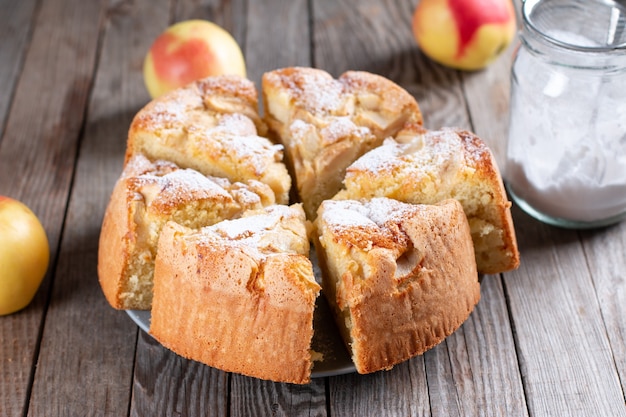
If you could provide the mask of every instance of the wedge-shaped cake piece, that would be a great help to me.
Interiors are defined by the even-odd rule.
[[[189,229],[172,222],[167,224],[160,239],[155,272],[154,300],[151,319],[150,333],[162,344],[178,354],[219,369],[268,380],[301,384],[309,382],[312,365],[311,343],[313,332],[313,311],[320,288],[314,279],[312,265],[308,258],[309,244],[304,213],[300,205],[289,206],[275,205],[262,210],[248,212],[243,218],[223,222],[198,230]]]
[[[389,368],[433,347],[453,332],[467,319],[480,297],[478,278],[467,220],[459,203],[455,200],[448,200],[436,205],[412,205],[385,198],[376,198],[369,201],[324,201],[320,207],[315,223],[317,238],[314,242],[323,273],[324,293],[334,310],[336,321],[359,373],[368,373]]]
[[[167,221],[171,220],[189,227],[207,226],[223,220],[241,216],[246,210],[264,207],[275,203],[274,194],[268,185],[252,180],[242,183],[231,183],[225,179],[205,176],[191,169],[179,169],[175,164],[165,161],[157,161],[153,163],[143,156],[137,155],[129,161],[114,188],[103,221],[100,237],[98,259],[98,273],[100,284],[107,299],[114,308],[125,309],[148,310],[151,306],[154,263],[160,231]]]
[[[220,76],[203,79],[159,97],[149,103],[137,113],[130,126],[127,146],[126,161],[136,154],[144,154],[152,160],[160,159],[172,161],[183,168],[192,168],[206,175],[224,177],[234,182],[253,179],[268,184],[274,192],[279,203],[288,203],[291,179],[283,162],[283,146],[274,144],[263,136],[267,129],[257,112],[257,93],[252,81],[236,76]]]
[[[296,183],[299,196],[309,219],[315,218],[317,208],[323,200],[330,198],[340,190],[346,167],[367,151],[381,144],[384,138],[395,135],[408,126],[421,126],[422,118],[418,104],[410,94],[392,81],[377,75],[360,71],[349,71],[335,79],[325,71],[311,68],[292,67],[264,73],[262,80],[262,91],[265,109],[265,119],[270,129],[270,135],[275,137],[285,146],[287,161]]]
[[[438,131],[403,132],[396,140],[386,140],[382,146],[367,153],[347,169],[344,183],[345,189],[336,195],[334,199],[349,199],[387,197],[409,203],[433,204],[448,198],[455,198],[461,203],[468,218],[475,250],[478,272],[488,274],[502,272],[516,268],[519,264],[519,255],[510,206],[497,165],[489,149],[479,137],[467,131],[455,129],[443,129]]]

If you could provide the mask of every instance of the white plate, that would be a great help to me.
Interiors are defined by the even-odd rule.
[[[312,371],[312,378],[317,378],[329,376],[334,376],[356,372],[355,368],[332,319],[329,307],[323,295],[320,295],[317,302],[314,320],[314,334],[312,344],[313,350],[323,353],[324,357],[324,361],[320,362],[315,362]],[[144,332],[149,333],[151,315],[150,311],[126,310],[129,316]]]

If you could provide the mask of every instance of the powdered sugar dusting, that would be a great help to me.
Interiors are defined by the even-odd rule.
[[[300,68],[281,77],[281,83],[289,90],[290,94],[295,100],[297,106],[305,108],[315,115],[321,115],[334,112],[342,107],[344,96],[344,86],[327,73],[322,71],[303,68]]]
[[[402,153],[402,149],[400,145],[392,139],[390,138],[384,141],[382,145],[368,152],[358,159],[350,166],[346,169],[348,174],[352,171],[364,171],[372,173],[376,173],[385,170],[391,170],[391,167],[397,163],[397,159]]]
[[[391,172],[400,167],[405,170],[415,170],[421,172],[430,172],[449,171],[451,167],[458,167],[464,165],[473,166],[483,155],[485,148],[473,140],[465,140],[455,130],[449,129],[417,134],[411,139],[399,143],[392,139],[388,139],[379,147],[367,153],[352,164],[347,170],[349,176],[353,172],[366,172],[372,174],[377,174],[383,172]]]
[[[334,227],[351,229],[357,227],[381,227],[390,222],[399,222],[404,215],[406,210],[409,205],[398,201],[386,198],[374,198],[368,201],[344,200],[329,200],[324,202],[323,220]]]
[[[161,177],[175,187],[193,192],[197,192],[201,191],[219,194],[225,194],[224,189],[214,181],[194,170],[190,169],[180,169]]]
[[[241,160],[239,163],[243,162],[250,165],[258,175],[262,175],[269,164],[282,160],[282,156],[283,146],[273,144],[266,138],[254,135],[245,136],[226,134],[215,135],[212,138],[224,149],[227,154],[231,155],[231,159],[236,160]]]
[[[256,257],[262,256],[262,252],[308,253],[309,248],[304,221],[304,214],[300,206],[273,205],[259,210],[251,210],[245,213],[241,218],[223,221],[214,225],[202,228],[195,238],[209,242],[214,240],[221,241],[220,245],[237,246]]]
[[[224,114],[219,120],[217,126],[212,130],[215,132],[220,132],[246,136],[249,135],[256,135],[257,131],[253,121],[247,116],[240,114]]]
[[[223,237],[233,240],[249,239],[254,236],[258,236],[258,234],[264,231],[274,229],[281,218],[267,214],[263,215],[259,214],[254,216],[240,218],[233,220],[226,220],[217,224],[212,227],[212,231]]]
[[[333,201],[329,200],[324,202],[324,210],[322,215],[325,222],[335,227],[350,229],[361,226],[376,226],[376,223],[369,219],[367,215],[368,213],[362,205],[355,201],[348,200],[338,201]]]
[[[324,145],[335,143],[344,138],[349,136],[363,138],[370,134],[370,130],[366,127],[359,127],[347,116],[342,117],[332,117],[328,125],[322,128],[320,132]]]

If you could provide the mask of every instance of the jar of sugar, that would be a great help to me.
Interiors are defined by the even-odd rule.
[[[512,70],[511,87],[510,121],[504,177],[510,196],[522,209],[539,220],[558,226],[572,228],[592,228],[617,222],[626,216],[626,3],[610,0],[525,0],[522,5],[522,31]]]

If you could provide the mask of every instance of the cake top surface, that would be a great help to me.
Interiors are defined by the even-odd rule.
[[[406,211],[413,209],[415,206],[403,203],[392,199],[384,198],[374,198],[367,201],[344,200],[334,201],[330,200],[325,202],[326,208],[324,215],[325,222],[339,228],[351,229],[355,227],[382,227],[391,222],[395,223],[401,220],[404,216]]]
[[[209,77],[192,83],[182,88],[174,90],[153,100],[137,113],[131,125],[131,131],[170,129],[187,124],[200,124],[206,128],[218,125],[223,116],[232,115],[247,118],[248,122],[255,126],[255,130],[262,134],[266,133],[266,128],[258,113],[257,91],[252,82],[246,78],[230,75],[225,75],[214,77]]]
[[[203,200],[212,200],[227,203],[236,201],[240,204],[250,206],[261,203],[262,199],[272,199],[273,193],[269,187],[255,180],[250,180],[246,183],[232,183],[225,178],[206,176],[192,169],[180,169],[175,164],[165,161],[157,161],[153,163],[143,156],[138,155],[130,160],[124,171],[123,177],[127,180],[129,189],[136,194],[135,198],[143,198],[149,210],[166,213],[192,201]]]
[[[409,93],[389,79],[364,71],[347,71],[335,79],[329,73],[318,69],[298,67],[291,67],[268,72],[263,75],[264,94],[271,96],[279,94],[287,94],[295,107],[304,110],[315,116],[326,116],[330,115],[341,116],[354,114],[357,108],[368,110],[377,110],[382,112],[399,113],[408,110],[414,113],[415,120],[421,122],[421,114],[416,101]]]
[[[284,253],[299,254],[308,256],[309,244],[304,214],[301,205],[297,204],[291,206],[281,205],[273,205],[260,209],[247,211],[241,218],[223,221],[214,225],[205,227],[189,235],[188,239],[200,245],[219,245],[223,247],[237,247],[243,250],[252,257],[260,259],[269,254],[278,253]]]
[[[403,247],[409,243],[403,224],[407,219],[422,211],[423,206],[404,203],[391,199],[382,197],[364,201],[350,200],[328,200],[323,202],[320,211],[320,215],[316,221],[318,225],[322,224],[324,229],[329,231],[340,240],[350,242],[350,245],[363,250],[369,250],[373,247],[390,248],[388,249]]]
[[[486,158],[491,159],[488,148],[480,139],[473,135],[465,135],[463,131],[451,129],[441,129],[443,130],[417,132],[412,135],[404,135],[397,141],[393,139],[388,139],[379,147],[367,153],[357,160],[348,168],[348,172],[353,171],[368,171],[374,173],[382,171],[396,171],[398,166],[421,171],[448,171],[465,167],[475,168],[483,164]]]

